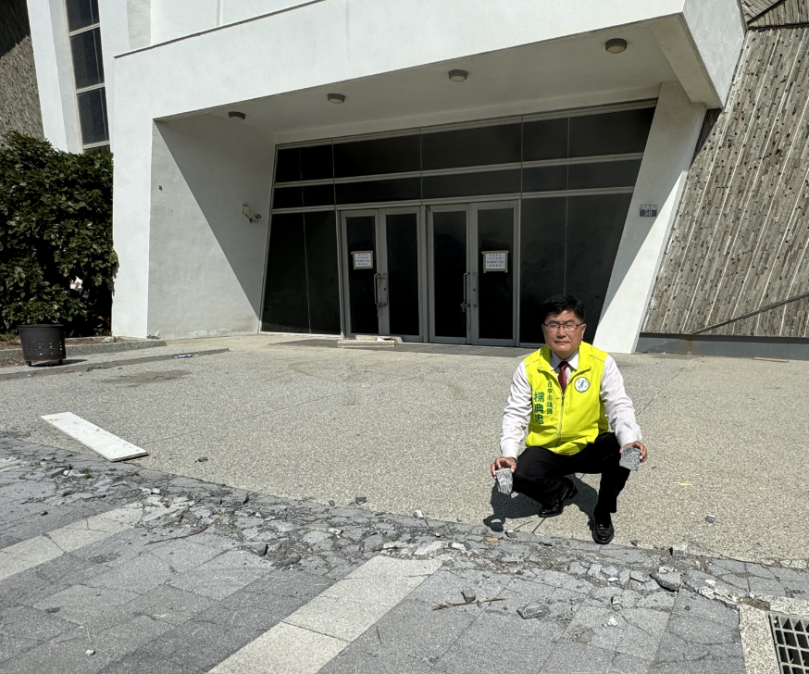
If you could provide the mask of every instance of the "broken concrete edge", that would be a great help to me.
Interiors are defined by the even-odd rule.
[[[74,372],[87,372],[98,369],[107,369],[159,361],[193,357],[215,355],[230,352],[229,348],[194,351],[180,351],[176,353],[108,361],[93,363],[81,363],[73,365],[65,364],[47,369],[27,368],[14,372],[4,373],[0,369],[0,381],[14,379],[21,379],[33,377],[66,374]]]
[[[166,340],[123,338],[115,338],[115,342],[105,342],[94,344],[78,344],[72,345],[66,341],[66,353],[68,357],[82,355],[89,355],[127,351],[167,346]],[[0,358],[22,356],[22,348],[0,350]]]

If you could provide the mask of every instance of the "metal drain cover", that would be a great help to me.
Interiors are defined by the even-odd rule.
[[[809,674],[809,619],[775,613],[769,614],[779,668],[782,674]]]

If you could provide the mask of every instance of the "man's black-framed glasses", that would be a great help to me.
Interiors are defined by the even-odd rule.
[[[569,322],[563,323],[553,322],[549,322],[542,325],[549,330],[554,331],[558,330],[560,328],[567,332],[571,332],[577,328],[586,324],[584,323],[577,323]]]

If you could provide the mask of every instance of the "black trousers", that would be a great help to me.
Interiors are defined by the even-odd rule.
[[[617,498],[627,482],[630,471],[620,466],[620,446],[614,433],[603,433],[576,455],[560,455],[542,447],[527,447],[517,460],[517,467],[513,475],[514,490],[531,498],[546,507],[550,507],[561,498],[570,483],[564,476],[576,473],[602,474],[594,515],[615,513],[617,508]]]

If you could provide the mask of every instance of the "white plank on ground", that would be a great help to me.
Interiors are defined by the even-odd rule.
[[[70,412],[42,416],[43,419],[106,459],[113,462],[146,456],[149,455],[146,451],[104,430],[84,419]]]

